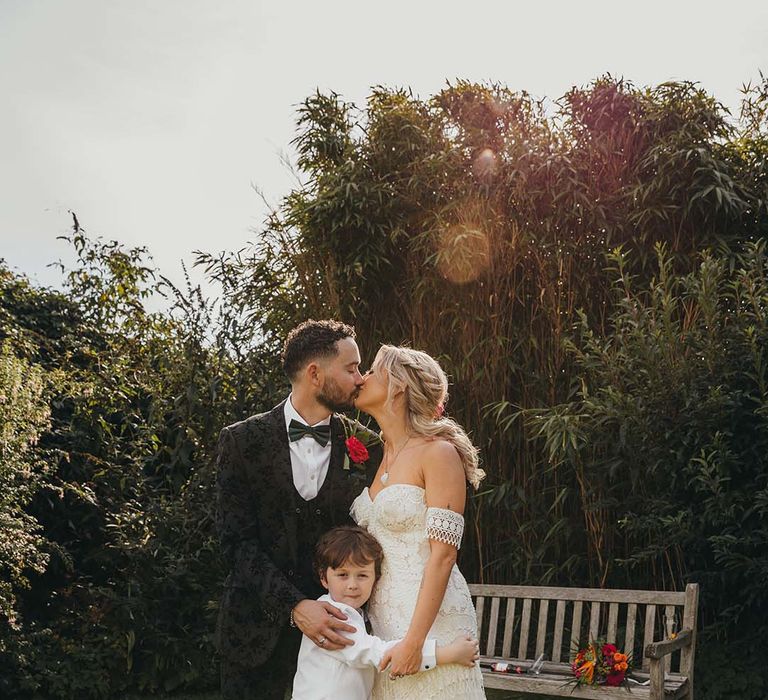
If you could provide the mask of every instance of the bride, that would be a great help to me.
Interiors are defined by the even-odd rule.
[[[450,700],[469,700],[485,698],[480,669],[449,664],[419,675],[422,643],[429,636],[446,645],[462,633],[477,637],[476,616],[467,585],[455,564],[463,530],[467,480],[476,488],[485,474],[478,466],[477,451],[461,427],[442,415],[447,393],[447,377],[436,361],[425,353],[408,348],[383,345],[379,351],[356,400],[355,406],[376,418],[385,441],[384,457],[372,485],[361,493],[352,505],[351,513],[356,522],[370,531],[379,541],[385,553],[382,572],[369,603],[369,615],[376,634],[386,639],[403,638],[386,656],[381,666],[391,662],[388,672],[378,674],[372,697],[376,700]]]

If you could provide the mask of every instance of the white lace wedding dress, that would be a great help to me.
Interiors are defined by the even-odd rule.
[[[374,633],[382,639],[396,639],[405,636],[415,608],[423,573],[430,551],[427,536],[458,545],[460,541],[463,517],[445,509],[426,508],[424,488],[408,484],[393,484],[382,489],[372,502],[367,487],[352,504],[351,514],[355,521],[376,537],[384,551],[382,573],[369,602],[368,611]],[[387,672],[377,674],[372,700],[485,700],[480,668],[451,664],[391,681]],[[469,634],[477,638],[476,615],[466,582],[455,565],[450,575],[444,598],[428,637],[437,639],[438,646],[448,644],[461,634]]]

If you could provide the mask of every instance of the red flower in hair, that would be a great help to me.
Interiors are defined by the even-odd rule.
[[[437,419],[441,418],[444,414],[445,410],[445,406],[442,402],[437,405],[435,413],[435,418]]]
[[[356,437],[353,436],[346,439],[345,444],[351,461],[355,464],[361,464],[369,459],[369,453],[365,445]]]

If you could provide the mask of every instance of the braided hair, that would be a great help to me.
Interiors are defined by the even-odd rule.
[[[478,450],[473,444],[462,427],[452,419],[443,415],[444,406],[448,396],[448,383],[447,376],[436,360],[424,352],[405,347],[382,345],[373,363],[376,368],[385,370],[388,376],[388,387],[387,404],[391,405],[396,393],[402,391],[405,397],[406,425],[412,435],[430,438],[441,438],[451,443],[459,454],[467,480],[476,490],[486,473],[479,467]]]

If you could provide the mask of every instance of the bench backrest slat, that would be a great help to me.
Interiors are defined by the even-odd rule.
[[[495,650],[497,630],[498,620],[499,616],[500,598],[496,597],[492,597],[489,626],[486,654],[489,656],[495,656]]]
[[[476,617],[477,621],[477,626],[479,638],[482,638],[483,624],[483,620],[484,604],[485,600],[484,596],[478,596],[475,602]]]
[[[522,659],[526,658],[530,625],[531,612],[532,602],[530,598],[526,598],[523,602],[523,606],[520,636],[518,651],[518,658]]]
[[[580,633],[583,603],[579,600],[574,603],[571,631],[570,648],[572,650],[577,649],[580,641]]]
[[[618,622],[619,604],[617,603],[612,603],[609,605],[608,622],[606,640],[609,643],[615,644],[616,642]]]
[[[510,658],[511,653],[512,637],[514,626],[514,618],[516,603],[516,598],[507,599],[504,632],[502,646],[502,657],[506,658]]]
[[[624,650],[629,654],[634,647],[637,612],[637,604],[631,602],[627,607],[627,616],[625,632]]]
[[[599,636],[601,603],[594,601],[591,603],[589,627],[589,640],[596,640]]]
[[[566,601],[562,600],[558,600],[557,603],[552,654],[552,661],[556,663],[560,663],[565,617],[565,611]]]
[[[537,659],[544,653],[546,637],[549,601],[545,599],[541,601],[539,609],[539,614],[537,630],[537,637],[535,654],[535,658]]]

